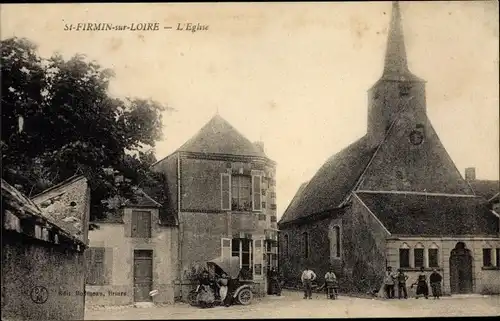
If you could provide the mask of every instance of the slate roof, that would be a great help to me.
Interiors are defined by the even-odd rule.
[[[500,192],[500,181],[496,180],[472,180],[468,181],[474,191],[475,195],[483,197],[488,200],[492,198]]]
[[[178,151],[212,154],[237,155],[267,157],[264,152],[240,133],[228,122],[219,115],[217,114],[206,124],[190,139],[177,150]]]
[[[57,222],[52,216],[47,216],[37,204],[15,188],[2,179],[1,181],[2,199],[2,203],[6,208],[4,209],[10,210],[12,214],[20,218],[29,216],[40,222],[54,227],[61,234],[74,241],[85,244],[81,239],[75,236],[72,232],[67,230],[61,222]]]
[[[496,235],[498,231],[498,219],[487,206],[483,198],[472,196],[463,196],[436,194],[397,193],[357,191],[355,193],[372,213],[378,218],[391,234],[429,236],[474,235]]]
[[[73,176],[33,197],[31,199],[41,210],[44,215],[49,218],[82,242],[86,243],[84,232],[87,228],[83,225],[88,223],[88,217],[86,217],[89,209],[89,193],[87,181],[84,176]]]
[[[283,215],[278,224],[286,223],[304,217],[338,207],[339,207],[344,199],[352,190],[376,151],[376,147],[370,146],[367,135],[363,137],[329,158],[303,189],[300,194],[295,196],[292,202]]]

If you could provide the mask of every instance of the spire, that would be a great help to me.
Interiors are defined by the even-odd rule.
[[[383,74],[389,76],[402,76],[409,73],[407,62],[406,52],[404,40],[404,35],[402,26],[400,9],[398,1],[392,1],[392,15],[388,35],[387,45],[385,59],[384,70]]]

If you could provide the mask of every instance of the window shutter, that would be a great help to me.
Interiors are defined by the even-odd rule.
[[[230,259],[230,258],[232,254],[231,246],[232,240],[228,238],[222,238],[221,241],[221,256],[223,260],[226,259]]]
[[[252,192],[253,200],[252,204],[254,212],[255,211],[261,211],[262,209],[262,197],[261,193],[262,181],[262,177],[259,175],[256,175],[252,176]]]
[[[229,174],[223,173],[221,175],[221,209],[224,210],[231,210],[231,177]]]

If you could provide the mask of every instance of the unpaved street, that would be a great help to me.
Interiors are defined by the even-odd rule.
[[[446,297],[440,300],[411,299],[405,300],[373,300],[341,296],[339,300],[333,301],[326,300],[323,295],[315,294],[314,300],[303,300],[300,292],[285,291],[281,297],[267,297],[248,306],[218,307],[210,309],[200,309],[184,304],[176,304],[168,307],[136,308],[131,307],[121,308],[110,308],[95,310],[86,310],[86,320],[110,319],[114,320],[125,319],[223,319],[246,318],[304,318],[379,317],[416,317],[439,316],[500,316],[500,296],[484,297],[480,296]]]

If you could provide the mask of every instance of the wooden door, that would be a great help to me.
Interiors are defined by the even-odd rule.
[[[152,289],[152,259],[153,255],[152,250],[134,250],[134,302],[146,302],[151,301],[151,296],[150,298],[149,293]]]
[[[451,252],[450,261],[450,288],[452,294],[464,294],[473,292],[472,280],[473,274],[472,268],[473,258],[468,249],[466,249],[463,243],[459,242],[456,246]]]

